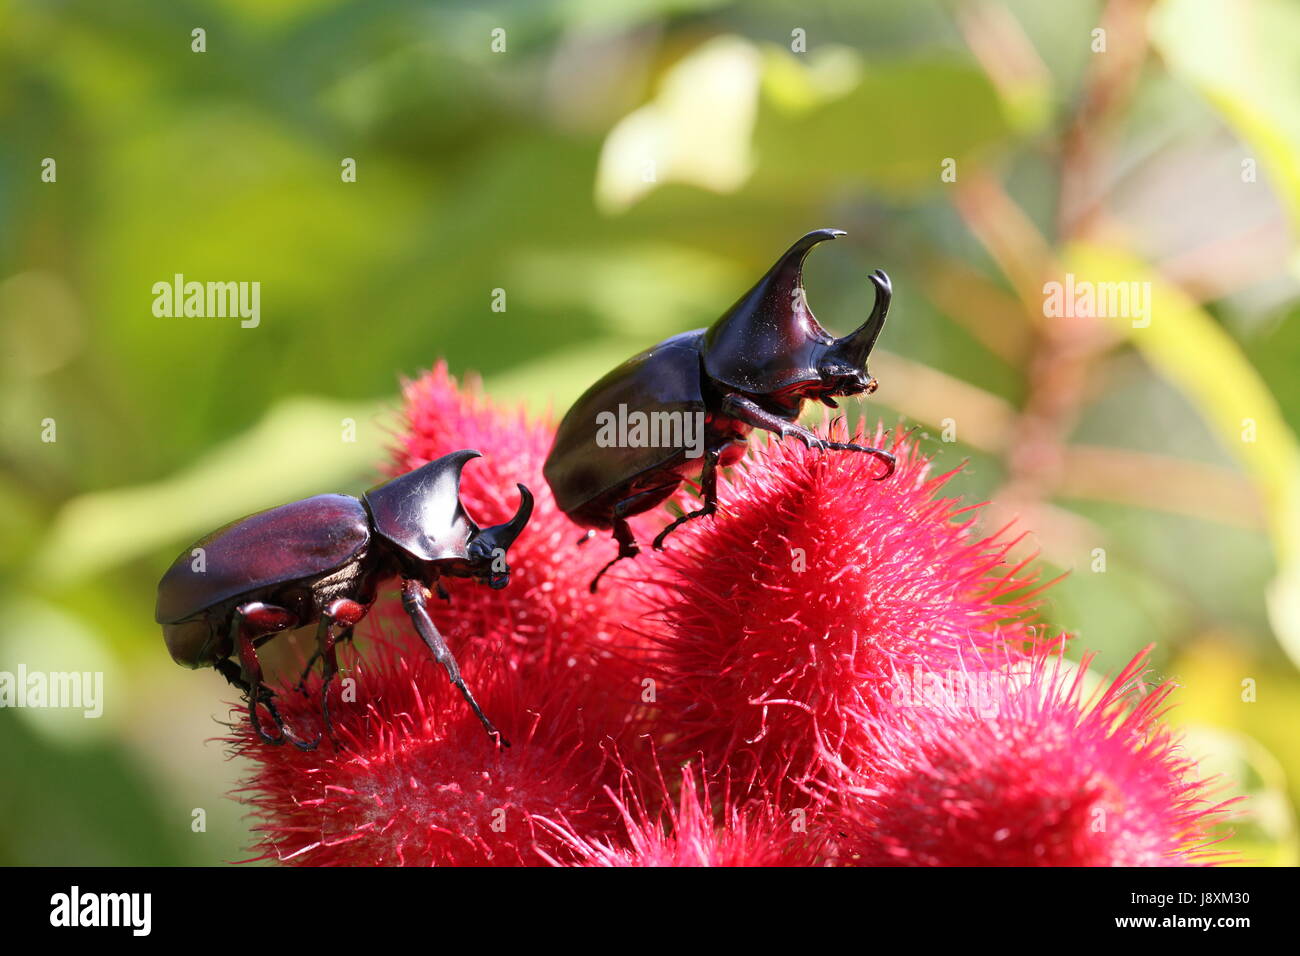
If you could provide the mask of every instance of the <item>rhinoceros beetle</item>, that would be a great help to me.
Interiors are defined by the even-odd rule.
[[[481,455],[475,450],[459,450],[371,488],[360,499],[343,494],[324,494],[263,511],[228,524],[200,540],[178,557],[159,582],[156,615],[173,660],[192,669],[211,665],[246,695],[251,726],[263,741],[281,745],[288,735],[271,693],[264,685],[256,648],[281,631],[316,623],[316,649],[303,674],[304,681],[317,657],[323,660],[322,712],[326,731],[330,731],[328,688],[337,671],[336,646],[368,612],[384,579],[399,576],[404,609],[421,637],[493,739],[502,740],[462,679],[456,660],[428,614],[425,602],[431,585],[447,598],[440,576],[473,578],[499,590],[510,580],[505,555],[530,518],[534,497],[519,483],[520,505],[510,522],[480,529],[458,499],[461,474],[466,462]],[[259,702],[267,708],[279,732],[274,738],[263,729],[256,712]],[[289,737],[301,750],[312,750],[320,741],[305,742]]]
[[[809,398],[836,409],[835,398],[873,392],[878,382],[867,373],[866,361],[885,323],[892,293],[889,277],[879,269],[869,277],[875,288],[875,306],[863,326],[838,340],[821,327],[808,306],[803,291],[802,266],[810,250],[820,242],[846,234],[840,230],[824,229],[808,233],[791,246],[761,279],[709,328],[678,334],[629,359],[591,386],[563,417],[543,470],[560,508],[579,525],[593,529],[611,529],[619,551],[591,582],[591,591],[614,563],[640,553],[627,519],[665,502],[686,478],[699,473],[703,505],[676,518],[659,533],[652,545],[661,550],[667,536],[687,521],[714,514],[717,504],[717,470],[742,458],[750,431],[755,428],[797,438],[810,448],[866,452],[885,465],[877,480],[893,474],[895,457],[885,450],[823,439],[795,422]],[[600,422],[633,420],[627,410],[642,414],[639,424],[658,422],[675,437],[670,442],[631,441],[609,441]],[[675,424],[683,420],[700,422],[698,447],[688,450],[678,438],[688,430]]]

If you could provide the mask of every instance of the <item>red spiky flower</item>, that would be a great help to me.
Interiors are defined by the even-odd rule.
[[[535,823],[538,814],[562,814],[597,834],[612,829],[617,817],[601,798],[603,781],[616,778],[616,769],[581,734],[580,696],[567,692],[521,696],[517,684],[500,668],[467,662],[462,671],[512,747],[496,749],[437,663],[400,641],[372,640],[359,660],[330,691],[332,725],[341,748],[325,739],[317,750],[304,753],[291,746],[270,747],[253,737],[244,720],[237,724],[236,750],[252,760],[258,770],[244,789],[259,821],[255,826],[261,858],[299,865],[539,865],[538,848],[563,851],[563,842]],[[305,695],[282,688],[279,707],[289,726],[308,739],[322,732],[318,678]]]
[[[1195,765],[1159,718],[1175,685],[1169,681],[1150,689],[1141,679],[1149,649],[1145,649],[1110,683],[1085,696],[1083,689],[1091,657],[1072,670],[1058,653],[1040,652],[1027,661],[984,672],[964,671],[945,693],[917,695],[878,687],[873,707],[856,715],[872,729],[871,746],[853,768],[838,762],[841,775],[824,789],[830,804],[828,828],[840,835],[843,859],[862,865],[981,866],[1161,866],[1206,864],[1220,859],[1211,830],[1231,803],[1210,800],[1212,783],[1198,778]]]
[[[526,484],[537,499],[529,525],[510,550],[511,585],[499,592],[469,583],[452,582],[452,607],[429,606],[457,654],[466,643],[474,647],[465,653],[502,655],[523,680],[550,684],[566,673],[587,685],[593,707],[598,699],[609,720],[630,720],[640,705],[643,645],[623,625],[633,619],[632,606],[615,587],[592,594],[586,586],[609,557],[597,544],[578,545],[582,531],[559,510],[541,471],[554,437],[554,428],[545,421],[529,418],[521,409],[505,410],[486,400],[476,380],[460,387],[441,361],[432,372],[405,386],[405,428],[398,440],[390,472],[398,475],[460,448],[476,448],[485,454],[463,473],[460,499],[482,525],[508,519],[516,481]],[[391,605],[395,630],[400,626],[401,609]],[[653,516],[645,516],[641,529],[652,527]]]
[[[1048,645],[1030,640],[1036,575],[1008,559],[1013,538],[976,532],[972,510],[940,495],[945,482],[907,435],[875,433],[899,457],[896,474],[879,483],[868,455],[815,453],[793,443],[762,442],[722,485],[720,513],[681,528],[664,554],[645,553],[593,596],[586,585],[610,556],[607,541],[577,547],[580,530],[559,512],[540,471],[554,434],[549,424],[492,406],[475,386],[461,389],[442,366],[406,387],[406,422],[390,470],[398,474],[461,447],[485,453],[463,476],[461,498],[480,524],[508,519],[520,480],[537,496],[532,521],[510,551],[512,584],[501,592],[453,581],[451,605],[432,598],[429,611],[454,648],[470,686],[513,747],[498,751],[395,607],[384,599],[358,631],[361,648],[329,695],[333,722],[343,747],[303,751],[264,744],[238,719],[232,742],[254,767],[243,793],[255,812],[259,856],[299,864],[532,865],[786,865],[967,862],[1136,863],[1214,861],[1207,834],[1225,807],[1205,803],[1205,786],[1157,718],[1167,686],[1125,711],[1136,687],[1136,663],[1097,701],[1082,701],[1077,685],[1047,667]],[[976,672],[991,662],[1021,676],[998,685],[999,720],[974,723],[959,707],[908,707],[898,696],[899,675]],[[299,737],[321,732],[319,677],[301,694],[279,687],[280,712]],[[661,510],[638,517],[637,536],[645,541],[669,519]],[[1100,809],[1111,827],[1099,837],[1089,829]]]
[[[822,763],[817,740],[837,740],[847,755],[860,740],[860,726],[848,714],[870,702],[870,690],[894,669],[954,667],[964,658],[1029,637],[1025,628],[1034,576],[1006,558],[1015,541],[1002,532],[987,537],[975,531],[973,509],[939,495],[951,473],[931,476],[929,461],[904,434],[876,432],[873,439],[860,433],[852,440],[883,447],[886,440],[899,461],[893,477],[877,482],[877,460],[864,454],[822,453],[789,441],[755,449],[743,470],[720,491],[722,518],[691,523],[678,533],[656,574],[664,602],[650,631],[658,646],[655,671],[663,753],[682,760],[701,755],[706,765],[728,770],[734,780],[808,779]]]
[[[382,599],[357,631],[365,649],[356,670],[355,703],[345,702],[337,683],[330,693],[333,721],[344,751],[323,744],[313,753],[263,745],[239,722],[235,742],[258,768],[245,790],[261,821],[258,847],[266,857],[295,863],[538,864],[537,847],[559,842],[535,831],[535,816],[558,813],[599,833],[601,820],[614,824],[617,812],[602,799],[599,813],[592,809],[604,783],[619,779],[606,757],[631,732],[641,704],[636,647],[620,626],[630,612],[616,593],[589,594],[587,583],[607,558],[593,550],[576,547],[579,531],[560,514],[540,472],[553,432],[545,425],[490,405],[474,385],[461,390],[442,365],[407,387],[406,424],[391,471],[398,474],[459,448],[476,447],[485,454],[463,473],[460,498],[480,524],[496,523],[510,507],[516,481],[532,488],[537,501],[530,524],[510,550],[511,586],[498,592],[471,582],[448,581],[452,602],[430,598],[429,613],[453,647],[467,681],[512,747],[499,754],[409,626],[397,600]],[[302,696],[285,685],[279,689],[282,715],[301,738],[321,733],[318,677]]]
[[[781,819],[771,804],[760,800],[739,804],[724,790],[720,809],[715,813],[707,781],[701,784],[694,769],[686,766],[682,773],[675,806],[671,790],[659,776],[655,781],[659,791],[653,803],[663,808],[658,815],[647,812],[645,800],[636,796],[622,797],[606,786],[606,797],[616,806],[622,821],[622,831],[616,839],[586,835],[570,824],[541,820],[544,827],[559,838],[568,853],[567,861],[542,852],[551,864],[602,867],[658,867],[813,866],[819,855],[802,816]]]

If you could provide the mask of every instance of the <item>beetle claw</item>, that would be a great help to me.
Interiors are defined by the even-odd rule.
[[[249,710],[251,724],[258,737],[266,743],[279,746],[287,741],[293,743],[300,751],[311,751],[317,748],[321,738],[319,734],[314,741],[308,742],[300,741],[288,732],[285,722],[275,706],[273,692],[264,690],[254,697],[250,697]],[[279,732],[279,737],[273,737],[264,730],[257,716],[257,704],[263,704],[270,714]]]
[[[589,585],[589,591],[592,595],[597,593],[600,580],[610,568],[620,560],[624,556],[620,555],[607,562],[593,578]]]
[[[885,469],[883,473],[875,476],[873,480],[883,480],[892,476],[895,470],[897,461],[896,456],[883,450],[874,448],[862,448],[861,450],[870,454],[885,465]]]
[[[616,564],[620,561],[626,558],[634,558],[639,555],[640,550],[634,543],[631,549],[620,548],[619,552],[614,558],[607,562],[595,576],[590,583],[589,588],[590,594],[597,594],[599,583],[603,576]]]
[[[283,722],[275,708],[270,693],[264,691],[256,694],[249,694],[248,701],[250,724],[257,735],[263,742],[274,745],[282,745],[287,738],[284,732]],[[264,730],[257,714],[257,707],[259,703],[264,704],[267,708],[280,731],[280,737],[273,737]]]
[[[322,737],[319,733],[314,740],[310,742],[303,742],[291,737],[288,738],[294,745],[297,749],[303,752],[310,752],[316,750],[321,741]]]
[[[664,528],[655,538],[652,543],[652,547],[657,551],[665,551],[664,544],[667,537],[681,526],[693,520],[715,514],[717,509],[715,503],[707,503],[701,508],[681,515]]]
[[[833,450],[855,451],[869,454],[885,465],[884,473],[874,476],[873,480],[882,480],[891,476],[895,471],[897,459],[892,453],[880,449],[843,442],[825,442],[826,447]]]

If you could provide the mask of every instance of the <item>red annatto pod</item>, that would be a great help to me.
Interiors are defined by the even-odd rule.
[[[682,766],[680,791],[675,805],[665,781],[658,777],[660,811],[649,813],[645,801],[634,792],[617,794],[608,785],[603,790],[622,818],[622,838],[580,833],[567,823],[539,817],[540,826],[559,841],[562,855],[540,846],[537,854],[554,866],[621,867],[759,867],[816,865],[821,858],[821,840],[807,836],[769,802],[734,800],[725,785],[719,800],[710,792],[708,777],[689,764]]]
[[[288,738],[300,749],[313,749],[320,741],[305,742],[289,737],[270,690],[264,686],[256,648],[281,631],[317,623],[316,650],[307,667],[323,659],[322,710],[326,732],[330,730],[327,692],[337,671],[336,646],[368,612],[384,579],[401,577],[403,605],[417,631],[493,739],[502,740],[461,677],[456,660],[426,610],[425,597],[430,586],[443,593],[440,576],[472,578],[500,590],[510,582],[506,553],[530,519],[534,497],[519,483],[520,505],[512,520],[481,529],[462,507],[458,493],[462,469],[479,451],[460,450],[371,488],[360,499],[340,494],[319,495],[248,516],[212,532],[180,555],[159,582],[156,617],[174,661],[192,668],[212,666],[246,694],[251,725],[263,742],[281,744]],[[257,717],[257,704],[264,704],[280,732],[274,738],[263,729]]]
[[[894,457],[886,450],[824,439],[796,423],[805,402],[814,399],[836,408],[835,398],[873,392],[878,385],[865,366],[885,321],[892,293],[889,277],[879,269],[869,277],[877,292],[874,307],[864,325],[838,340],[821,327],[807,304],[802,284],[802,264],[815,244],[846,234],[836,229],[810,231],[788,249],[759,282],[709,328],[678,334],[627,360],[588,389],[563,418],[543,471],[561,509],[580,526],[612,530],[619,552],[590,582],[594,592],[601,576],[618,560],[636,556],[640,550],[627,519],[662,504],[689,477],[699,473],[704,505],[672,521],[652,542],[660,550],[666,537],[687,521],[715,513],[717,505],[717,472],[742,458],[750,431],[757,428],[798,439],[810,448],[867,452],[885,464],[879,479],[893,474]]]
[[[918,696],[915,681],[900,673],[868,692],[877,698],[875,708],[849,707],[848,716],[870,728],[870,748],[845,764],[839,745],[826,753],[840,774],[825,785],[829,831],[843,862],[867,866],[1189,866],[1235,862],[1235,855],[1218,847],[1227,834],[1219,829],[1241,798],[1218,800],[1219,780],[1203,777],[1176,733],[1160,721],[1175,685],[1169,681],[1149,687],[1143,679],[1151,646],[1139,652],[1114,680],[1084,691],[1092,654],[1072,669],[1059,648],[1040,647],[1027,659],[987,656],[982,664],[992,670],[950,672]]]

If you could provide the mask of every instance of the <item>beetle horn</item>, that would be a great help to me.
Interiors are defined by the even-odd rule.
[[[860,328],[837,341],[837,350],[844,359],[855,368],[864,369],[868,358],[884,326],[892,296],[892,288],[890,279],[884,271],[878,269],[869,276],[875,288],[875,301],[871,314]]]
[[[834,239],[845,235],[845,231],[834,229],[820,229],[808,233],[795,242],[776,262],[765,276],[750,294],[753,299],[753,305],[760,309],[770,310],[771,314],[781,316],[789,314],[798,322],[810,320],[815,325],[816,321],[808,307],[806,296],[802,295],[803,283],[803,265],[812,248],[823,241]]]
[[[485,540],[491,549],[501,548],[504,552],[509,549],[526,525],[532,513],[535,498],[524,484],[517,484],[521,499],[517,512],[509,522],[489,527],[481,531],[479,537]]]
[[[802,236],[777,259],[768,272],[704,333],[703,352],[705,372],[716,382],[745,391],[769,393],[806,378],[816,379],[816,356],[833,340],[815,319],[803,292],[803,264],[813,246],[846,235],[841,229],[819,229]]]

